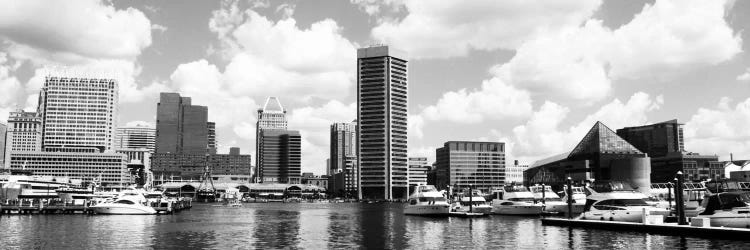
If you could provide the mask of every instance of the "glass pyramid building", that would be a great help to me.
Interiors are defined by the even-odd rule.
[[[641,151],[616,134],[616,133],[601,122],[597,122],[588,132],[573,150],[569,153],[568,158],[574,158],[577,156],[584,156],[598,153],[605,154],[644,154]]]

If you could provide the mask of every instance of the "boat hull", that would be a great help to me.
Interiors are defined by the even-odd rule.
[[[447,203],[442,205],[407,205],[404,210],[404,214],[408,215],[427,216],[450,216],[450,207]]]
[[[544,212],[550,213],[554,213],[567,214],[568,212],[568,205],[567,203],[557,202],[554,203],[548,202],[544,205]],[[572,206],[572,212],[573,214],[577,214],[582,213],[584,209],[584,204],[574,203]]]
[[[543,207],[540,205],[500,205],[498,206],[493,206],[492,211],[493,214],[506,215],[540,215],[543,211]]]
[[[112,206],[109,204],[103,204],[92,207],[94,213],[99,214],[111,214],[134,215],[148,215],[157,213],[155,209],[151,207],[141,206]]]
[[[710,226],[715,227],[721,227],[744,228],[750,228],[750,214],[723,213],[719,213],[712,215],[699,215],[695,218],[710,218]]]
[[[635,209],[633,210],[599,210],[584,212],[580,218],[584,220],[599,220],[610,221],[629,222],[642,223],[643,213],[643,209]],[[666,210],[656,210],[650,209],[645,211],[650,215],[662,215],[666,217],[670,212]]]

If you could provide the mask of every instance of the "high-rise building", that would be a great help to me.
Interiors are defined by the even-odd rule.
[[[4,168],[5,164],[5,152],[6,142],[7,126],[6,124],[0,123],[0,167]]]
[[[450,185],[453,190],[459,191],[467,188],[471,185],[476,189],[489,193],[493,187],[499,187],[505,184],[505,144],[501,142],[481,142],[459,141],[450,141],[445,143],[444,147],[436,149],[436,158],[437,178],[436,183],[438,188],[443,189]]]
[[[256,165],[255,176],[256,182],[263,182],[259,176],[261,165],[260,161],[261,159],[261,151],[262,131],[267,129],[282,130],[286,130],[287,126],[286,111],[281,104],[278,98],[274,97],[268,97],[262,109],[257,109],[256,138]]]
[[[297,184],[300,182],[301,170],[301,137],[298,131],[278,129],[264,129],[260,131],[259,142],[259,151],[257,156],[258,162],[257,176],[258,182],[267,183],[280,183]]]
[[[182,97],[177,93],[161,93],[157,109],[156,142],[156,153],[176,153],[197,154],[206,155],[209,142],[208,137],[209,131],[207,118],[208,116],[208,110],[206,106],[192,105],[191,97]]]
[[[207,125],[208,130],[207,134],[208,138],[208,146],[207,144],[209,154],[216,154],[217,149],[216,128],[216,124],[213,122],[208,122]]]
[[[426,157],[409,157],[409,169],[408,174],[409,186],[427,185],[427,172],[431,170],[431,165]]]
[[[666,156],[668,153],[675,152],[679,153],[685,151],[684,147],[683,130],[683,124],[678,123],[675,119],[669,121],[653,124],[635,127],[628,127],[617,130],[617,135],[624,139],[637,148],[651,157],[657,157]]]
[[[10,112],[10,115],[8,119],[8,125],[6,141],[6,151],[41,151],[42,139],[42,122],[41,117],[37,116],[35,112],[28,112],[21,110]]]
[[[349,123],[335,123],[330,126],[330,165],[329,163],[330,173],[337,173],[345,167],[346,157],[356,156],[356,121]]]
[[[156,129],[151,127],[138,125],[139,126],[125,127],[121,127],[117,128],[115,140],[115,149],[134,149],[143,148],[148,149],[149,153],[154,153],[156,140]]]
[[[43,119],[42,146],[44,151],[69,152],[102,152],[114,149],[115,126],[117,121],[118,85],[115,79],[104,78],[71,77],[55,76],[46,76],[44,84],[39,96],[38,115]]]
[[[358,126],[357,151],[359,166],[360,198],[384,200],[408,198],[407,122],[408,79],[407,60],[403,53],[386,46],[359,48],[357,54],[357,102],[358,106],[357,115]]]

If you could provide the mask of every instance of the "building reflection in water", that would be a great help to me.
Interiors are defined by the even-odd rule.
[[[328,214],[332,211],[328,208],[306,208],[302,207],[300,211],[299,229],[300,241],[298,245],[299,248],[308,249],[326,249],[329,238],[329,233],[324,229],[328,228],[329,222]]]
[[[329,220],[327,232],[329,236],[328,248],[333,249],[340,249],[352,246],[361,241],[362,236],[359,229],[359,214],[355,214],[350,211],[340,211],[340,209],[333,209],[329,211],[328,220]]]
[[[255,209],[255,229],[253,233],[254,247],[259,249],[282,248],[290,248],[298,246],[300,237],[300,212],[296,210]]]

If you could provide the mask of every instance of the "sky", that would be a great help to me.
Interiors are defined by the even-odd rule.
[[[329,142],[329,125],[334,122],[347,122],[356,119],[356,49],[382,43],[409,53],[409,155],[434,158],[435,150],[451,139],[506,142],[506,161],[525,164],[570,150],[598,120],[613,129],[675,119],[684,124],[687,151],[719,156],[721,160],[750,158],[750,60],[747,30],[750,26],[750,1],[696,0],[617,1],[613,0],[544,1],[502,0],[421,0],[156,1],[122,0],[22,1],[0,0],[0,60],[0,121],[7,121],[8,112],[19,108],[34,110],[44,75],[60,72],[79,72],[118,78],[120,100],[119,125],[154,124],[159,92],[177,92],[193,98],[193,104],[208,106],[210,120],[216,122],[219,152],[227,152],[229,147],[240,147],[244,153],[254,154],[256,111],[268,96],[277,96],[288,111],[289,128],[302,132],[303,171],[324,174]]]

